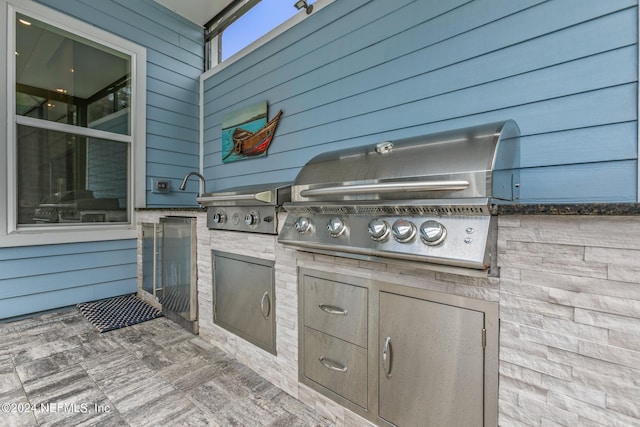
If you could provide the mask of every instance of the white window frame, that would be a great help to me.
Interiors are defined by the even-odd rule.
[[[6,98],[6,102],[0,101],[0,129],[6,129],[6,142],[0,141],[0,179],[0,209],[0,247],[23,246],[64,243],[127,239],[136,238],[135,208],[145,207],[146,152],[146,48],[79,20],[28,0],[0,0],[0,23],[6,30],[0,30],[0,54],[4,54],[7,61],[6,67],[0,67],[0,100]],[[131,57],[131,134],[118,136],[93,129],[83,128],[53,122],[43,123],[38,120],[37,127],[62,132],[68,132],[85,136],[124,142],[130,144],[128,215],[131,222],[124,224],[99,223],[29,227],[19,227],[17,223],[17,181],[16,130],[17,124],[32,125],[30,117],[17,117],[15,102],[15,13],[21,13],[125,54]]]

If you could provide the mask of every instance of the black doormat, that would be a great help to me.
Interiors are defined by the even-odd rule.
[[[147,321],[162,316],[161,311],[151,306],[133,294],[119,297],[86,303],[77,304],[78,308],[83,314],[101,333],[129,326]]]

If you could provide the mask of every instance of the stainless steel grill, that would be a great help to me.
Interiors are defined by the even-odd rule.
[[[207,225],[209,229],[248,232],[270,234],[277,234],[278,224],[277,213],[281,211],[283,203],[290,201],[290,193],[291,183],[268,183],[263,184],[231,188],[217,192],[204,194],[197,198],[198,203],[207,207]]]
[[[445,132],[336,151],[316,156],[301,169],[291,189],[291,202],[283,203],[288,215],[278,237],[279,242],[306,250],[357,257],[387,257],[486,270],[494,265],[496,220],[493,211],[495,203],[519,200],[519,129],[514,121],[505,121]]]

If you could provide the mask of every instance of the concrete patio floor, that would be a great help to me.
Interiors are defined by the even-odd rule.
[[[110,332],[98,333],[76,308],[0,324],[0,425],[5,426],[212,426],[331,426],[330,422],[265,380],[253,371],[230,357],[221,350],[184,330],[165,317]]]

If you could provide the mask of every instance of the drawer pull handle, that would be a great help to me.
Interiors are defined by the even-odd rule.
[[[268,292],[265,292],[261,300],[261,310],[263,318],[267,320],[270,314],[270,300]]]
[[[384,373],[387,378],[391,378],[392,358],[392,354],[391,337],[386,337],[383,348],[382,355],[383,367]]]
[[[324,358],[326,357],[320,355],[319,360],[322,364],[322,365],[331,370],[343,373],[346,373],[348,369],[347,367],[337,362],[330,359]]]
[[[347,315],[348,311],[339,307],[334,306],[325,304],[321,304],[320,303],[319,308],[323,311],[330,314],[341,315]]]

